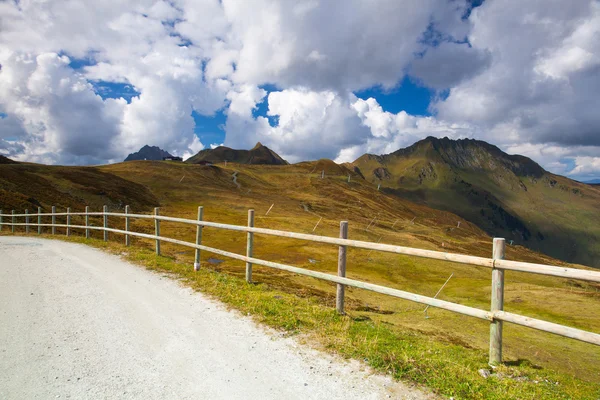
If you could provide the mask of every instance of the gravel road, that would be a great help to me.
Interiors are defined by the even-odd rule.
[[[34,238],[0,237],[0,399],[110,398],[145,399],[369,399],[389,398],[422,399],[431,398],[417,390],[392,381],[386,377],[369,374],[359,362],[347,362],[300,345],[295,340],[261,328],[246,317],[228,310],[219,303],[182,286],[175,280],[130,264],[117,257],[83,245]]]

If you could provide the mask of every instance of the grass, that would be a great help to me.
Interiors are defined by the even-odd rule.
[[[600,395],[600,388],[597,384],[542,368],[526,360],[518,360],[499,367],[491,378],[485,379],[479,375],[478,370],[487,367],[487,353],[481,349],[464,343],[454,343],[446,338],[437,337],[412,329],[364,317],[362,313],[350,311],[347,316],[340,316],[319,296],[310,295],[302,297],[279,290],[268,283],[248,284],[242,278],[204,267],[198,272],[193,271],[188,262],[182,262],[175,257],[156,256],[151,249],[142,247],[126,247],[120,243],[103,241],[72,236],[68,238],[61,236],[62,240],[87,244],[121,256],[127,260],[155,271],[172,274],[186,285],[221,301],[234,309],[251,316],[259,323],[298,336],[299,340],[321,349],[339,354],[344,357],[362,360],[377,371],[424,386],[441,395],[461,399],[597,399]]]

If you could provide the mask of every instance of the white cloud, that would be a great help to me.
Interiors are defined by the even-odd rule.
[[[515,0],[486,2],[472,13],[470,20],[472,27],[469,38],[474,50],[489,52],[491,58],[490,67],[450,88],[449,96],[433,105],[438,117],[447,120],[477,124],[485,134],[482,138],[495,142],[556,143],[563,146],[582,145],[600,145],[598,130],[600,115],[597,111],[597,94],[600,89],[600,2],[587,0],[565,1],[530,0],[526,2]]]

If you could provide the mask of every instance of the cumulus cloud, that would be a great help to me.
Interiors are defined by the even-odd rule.
[[[232,75],[233,81],[256,84],[272,83],[281,87],[302,86],[318,91],[334,89],[340,91],[355,90],[376,85],[393,88],[403,76],[405,68],[414,57],[414,53],[423,49],[420,40],[424,31],[445,12],[459,14],[458,10],[449,3],[430,0],[411,0],[407,1],[385,0],[374,3],[357,0],[347,0],[342,8],[334,2],[310,0],[264,0],[245,2],[224,0],[223,4],[231,29],[226,39],[231,47],[239,51],[235,71]]]
[[[267,144],[291,162],[322,158],[335,158],[342,148],[365,142],[370,135],[369,129],[361,124],[361,120],[351,106],[349,96],[344,96],[332,91],[317,92],[306,89],[294,89],[272,92],[263,100],[266,92],[255,87],[247,86],[241,90],[230,95],[231,103],[228,113],[226,146],[242,143],[242,147],[252,147],[258,140]],[[268,101],[268,116],[273,117],[272,122],[263,116],[253,117],[252,112],[258,102]]]
[[[508,0],[500,2],[489,1],[474,10],[470,18],[472,29],[468,37],[474,51],[489,52],[490,64],[482,72],[451,87],[447,98],[439,100],[433,107],[439,118],[478,124],[487,135],[483,138],[505,144],[512,142],[555,143],[562,145],[600,145],[600,115],[597,111],[596,93],[600,90],[600,2],[585,0],[578,0],[573,2],[537,0],[527,1]]]

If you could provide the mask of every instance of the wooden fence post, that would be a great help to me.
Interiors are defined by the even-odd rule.
[[[194,271],[199,271],[201,264],[201,258],[200,260],[201,253],[200,249],[196,248],[195,252]],[[203,226],[199,225],[197,225],[196,240],[196,245],[201,245],[202,241],[202,236]],[[199,206],[198,209],[198,213],[197,220],[202,222],[203,218],[203,206]]]
[[[29,233],[29,212],[27,208],[25,211],[26,216],[25,217],[25,229],[26,233]]]
[[[14,213],[15,215],[15,210],[12,210],[12,224],[11,229],[12,227],[12,233],[15,233],[15,218]]]
[[[41,227],[42,222],[41,217],[42,219],[41,213],[42,215],[42,208],[40,207],[38,207],[38,234],[42,235],[42,225]]]
[[[52,213],[51,222],[52,226],[51,229],[52,235],[56,234],[56,226],[55,228],[56,220],[56,214],[55,216],[56,211],[56,207],[54,206],[52,206],[51,213]]]
[[[338,276],[342,277],[346,277],[346,266],[347,246],[339,246],[338,257]],[[339,314],[345,314],[344,307],[345,285],[337,283],[336,300],[336,309]],[[340,221],[340,239],[348,239],[348,221]]]
[[[499,365],[502,361],[502,334],[503,322],[495,319],[490,323],[490,342],[489,365]],[[492,313],[503,310],[504,296],[504,270],[493,267],[492,272],[491,311]],[[501,238],[493,238],[493,260],[501,260],[505,258],[505,239]]]
[[[247,250],[246,257],[253,257],[253,232],[247,232]],[[247,283],[252,283],[252,263],[248,262],[246,264],[246,279]],[[250,209],[248,212],[248,227],[254,227],[254,209]]]
[[[87,227],[89,227],[89,206],[86,206],[85,209],[85,224],[86,228],[85,231],[85,235],[86,239],[89,239],[90,235],[90,231]]]
[[[67,211],[67,221],[66,236],[69,237],[71,232],[70,230],[71,218],[70,211],[71,211],[70,207],[68,207],[66,213]]]
[[[107,207],[105,204],[103,207],[103,227],[106,229],[108,226],[108,216],[106,215],[107,211]],[[108,231],[104,230],[103,231],[103,238],[105,242],[108,241]]]
[[[0,231],[2,231],[3,227],[3,219],[2,212],[3,212],[0,208]]]
[[[128,216],[126,216],[125,219],[125,231],[128,232],[129,232],[130,228],[130,220]],[[125,244],[126,246],[130,246],[130,240],[131,242],[130,235],[126,234],[125,237]],[[125,207],[125,213],[126,215],[130,213],[130,207],[131,206],[127,205]]]
[[[155,218],[155,234],[156,236],[160,236],[160,222],[159,220]],[[160,239],[156,239],[156,254],[160,256]],[[159,207],[155,207],[154,210],[154,215],[157,216],[159,215]]]

